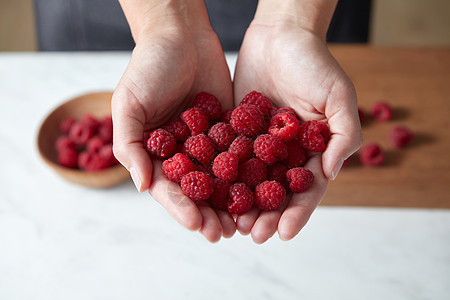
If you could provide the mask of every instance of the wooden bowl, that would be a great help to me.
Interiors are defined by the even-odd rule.
[[[79,96],[66,102],[58,107],[46,117],[39,130],[37,140],[37,145],[39,153],[44,162],[63,178],[74,183],[85,186],[97,188],[103,188],[113,186],[129,179],[129,173],[123,166],[118,165],[96,172],[88,172],[81,170],[68,168],[61,166],[57,163],[57,153],[55,147],[55,141],[62,135],[59,129],[59,123],[65,118],[72,117],[78,120],[84,115],[88,113],[97,118],[101,118],[111,114],[111,102],[112,92],[98,92]]]

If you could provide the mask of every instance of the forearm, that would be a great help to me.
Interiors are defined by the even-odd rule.
[[[194,29],[200,29],[210,27],[207,11],[203,0],[119,0],[130,27],[133,37],[136,42],[143,36],[159,30],[165,30],[182,26]]]
[[[281,1],[277,0],[259,0],[257,10],[255,15],[254,22],[261,24],[271,25],[282,24],[296,24],[301,27],[316,34],[324,40],[330,22],[338,0],[285,0]]]

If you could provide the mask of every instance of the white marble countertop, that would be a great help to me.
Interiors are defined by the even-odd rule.
[[[0,153],[3,160],[0,169],[0,300],[29,299],[210,299],[302,299],[450,299],[450,210],[319,207],[304,230],[293,241],[283,242],[276,236],[263,245],[254,244],[250,237],[237,234],[231,239],[210,245],[199,233],[188,232],[175,222],[147,193],[138,194],[131,182],[106,190],[88,189],[66,182],[45,166],[38,156],[35,145],[38,126],[48,112],[65,100],[83,93],[114,88],[129,61],[130,53],[27,53],[22,54],[6,53],[0,55]],[[228,55],[232,66],[237,56]]]

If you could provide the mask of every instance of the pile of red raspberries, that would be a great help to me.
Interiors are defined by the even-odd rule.
[[[60,165],[68,168],[79,169],[90,172],[100,171],[115,165],[118,163],[113,154],[112,146],[113,136],[113,127],[111,115],[106,116],[100,120],[89,114],[85,114],[80,120],[76,120],[70,117],[61,121],[59,125],[59,129],[62,135],[55,141],[55,146],[58,156],[58,162]]]
[[[302,167],[308,159],[308,152],[324,152],[330,137],[330,131],[325,123],[317,121],[302,121],[291,107],[273,108],[271,101],[261,93],[253,91],[244,97],[239,106],[233,110],[222,110],[221,102],[214,96],[205,92],[198,93],[193,102],[193,106],[182,113],[180,117],[151,132],[144,146],[152,158],[164,158],[162,168],[169,180],[179,183],[184,194],[194,201],[207,201],[214,208],[228,211],[232,214],[240,215],[250,210],[254,204],[262,210],[275,210],[284,202],[287,192],[302,193],[313,184],[314,176],[311,171]]]

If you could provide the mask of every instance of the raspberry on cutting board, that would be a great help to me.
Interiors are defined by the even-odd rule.
[[[361,149],[359,155],[360,161],[363,165],[372,166],[378,166],[382,164],[383,164],[385,158],[384,155],[382,148],[377,144],[376,143],[372,143],[365,146]]]

